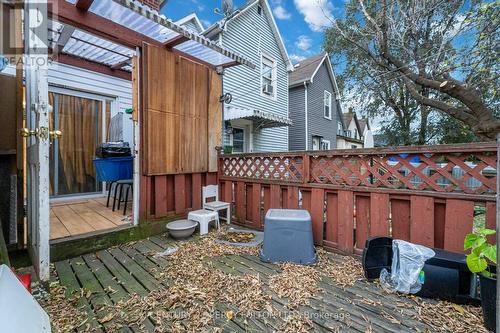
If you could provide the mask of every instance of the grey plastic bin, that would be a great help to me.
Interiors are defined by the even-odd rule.
[[[260,255],[261,260],[267,262],[292,262],[300,264],[312,264],[316,262],[317,257],[313,242],[312,227],[310,214],[305,210],[277,209],[271,209],[266,213],[264,228],[264,240]]]

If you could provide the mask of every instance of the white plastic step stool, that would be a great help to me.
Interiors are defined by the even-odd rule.
[[[200,235],[204,235],[208,233],[208,228],[209,222],[214,221],[216,222],[216,225],[219,230],[220,226],[219,221],[219,216],[217,211],[212,211],[204,209],[200,209],[200,210],[193,211],[188,213],[188,220],[190,220],[198,222],[200,226]]]

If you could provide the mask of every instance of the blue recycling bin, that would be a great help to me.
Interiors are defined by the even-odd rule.
[[[99,181],[112,182],[120,180],[129,179],[133,179],[133,157],[123,157],[101,158],[94,159],[93,161],[96,172],[96,177]]]

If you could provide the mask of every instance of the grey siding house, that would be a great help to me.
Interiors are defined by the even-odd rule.
[[[235,152],[288,151],[288,127],[291,123],[288,113],[288,72],[293,69],[267,0],[250,1],[204,31],[206,37],[216,41],[221,45],[246,57],[256,65],[254,69],[244,66],[237,66],[226,69],[223,75],[223,93],[231,95],[232,99],[231,103],[224,103],[224,146]]]
[[[323,53],[307,59],[295,65],[294,71],[289,73],[289,94],[290,104],[289,111],[292,124],[289,129],[289,150],[324,150],[336,148],[337,133],[344,128],[339,101],[339,92],[328,54]]]

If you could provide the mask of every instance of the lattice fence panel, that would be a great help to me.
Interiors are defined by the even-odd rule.
[[[221,176],[240,178],[283,181],[294,182],[302,182],[304,174],[304,165],[303,156],[271,155],[264,155],[260,156],[230,156],[221,158]]]
[[[496,190],[496,155],[492,153],[433,153],[378,155],[358,155],[331,156],[325,155],[311,156],[310,167],[310,182],[315,183],[353,186],[361,186],[381,188],[404,189],[427,191],[464,193],[471,194],[493,194]]]

